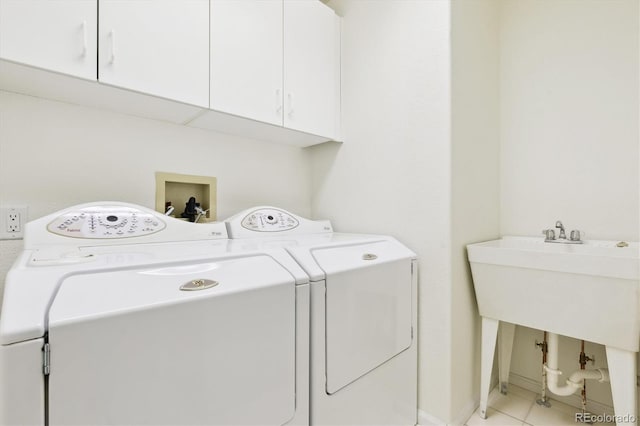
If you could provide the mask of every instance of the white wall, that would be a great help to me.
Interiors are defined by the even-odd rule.
[[[501,7],[500,30],[501,182],[501,234],[506,235],[538,235],[543,228],[550,227],[560,218],[569,229],[584,229],[587,239],[640,240],[639,126],[639,13],[637,0],[558,0],[551,2],[533,0],[505,1]],[[540,382],[540,354],[533,341],[542,339],[542,332],[518,327],[512,363],[512,377]],[[566,338],[561,340],[560,369],[574,371],[580,342]],[[588,383],[588,397],[597,402],[611,406],[610,390],[607,384]],[[606,366],[604,351],[601,345],[587,344],[587,353],[596,355],[597,366]]]
[[[391,234],[417,252],[419,259],[419,409],[444,420],[449,416],[451,355],[450,304],[450,212],[449,5],[446,1],[375,1],[341,0],[330,3],[342,17],[342,115],[344,146],[324,145],[312,148],[313,193],[312,208],[314,217],[332,219],[335,230]]]
[[[558,0],[551,2],[520,0],[503,2],[501,21],[501,69],[501,232],[506,235],[539,235],[543,228],[552,226],[560,218],[569,229],[583,229],[588,239],[638,239],[640,207],[638,184],[638,0]]]
[[[342,16],[342,121],[345,144],[341,147],[326,145],[313,148],[313,216],[332,218],[336,229],[393,234],[418,253],[420,265],[419,297],[419,419],[421,423],[436,422],[463,423],[476,407],[479,387],[479,334],[477,309],[465,251],[465,244],[499,237],[499,206],[498,5],[495,1],[472,2],[468,1],[370,1],[344,0],[332,2]]]
[[[465,243],[511,234],[534,235],[557,219],[586,232],[587,237],[638,240],[639,201],[637,3],[633,1],[511,1],[495,2],[452,1],[449,17],[448,2],[333,1],[343,16],[342,64],[344,146],[313,147],[313,216],[333,218],[337,229],[393,233],[420,255],[420,360],[419,409],[427,416],[455,423],[477,395],[478,322],[463,249]],[[522,328],[517,334],[512,372],[527,379],[538,380],[540,368],[534,342],[539,332]],[[573,368],[575,343],[564,338],[561,364]],[[590,386],[590,396],[603,404],[611,404],[606,385]],[[587,345],[589,351],[604,365],[601,347]]]
[[[305,216],[310,215],[310,164],[308,151],[293,147],[249,140],[182,126],[0,91],[0,204],[25,204],[29,206],[29,218],[34,219],[68,206],[89,201],[108,200],[132,202],[155,209],[155,171],[161,171],[218,177],[218,218],[222,219],[242,209],[258,204],[274,204]],[[0,295],[2,290],[5,274],[22,245],[20,241],[0,241]]]
[[[457,423],[477,396],[478,346],[477,316],[463,248],[466,243],[495,237],[499,234],[535,235],[561,218],[569,228],[584,229],[588,238],[640,240],[640,197],[638,0],[503,0],[498,7],[493,1],[439,0],[331,0],[331,4],[343,16],[342,73],[344,145],[327,144],[304,150],[247,140],[191,128],[8,93],[0,91],[0,204],[28,204],[32,219],[76,203],[104,199],[127,201],[154,207],[154,171],[218,176],[219,217],[255,204],[276,204],[305,216],[332,219],[336,230],[392,234],[416,251],[420,259],[419,406],[423,418]],[[539,380],[539,353],[533,344],[540,332],[522,328],[516,335],[512,372],[526,379]],[[0,277],[4,275],[22,244],[0,240]],[[564,338],[561,368],[572,369],[575,342]],[[590,386],[590,396],[610,405],[607,387]],[[601,346],[590,349],[602,366]]]
[[[479,398],[480,376],[480,321],[465,248],[467,244],[499,238],[499,110],[498,99],[499,73],[499,2],[491,0],[477,1],[453,0],[451,6],[452,103],[451,108],[452,126],[451,149],[452,154],[451,217],[452,240],[451,321],[452,345],[451,350],[453,366],[451,373],[451,419],[454,424],[464,422],[476,407]]]

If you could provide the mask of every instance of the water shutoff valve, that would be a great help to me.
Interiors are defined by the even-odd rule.
[[[581,366],[584,366],[588,363],[586,362],[591,362],[592,366],[595,365],[595,356],[593,355],[589,356],[584,353],[581,353],[580,355],[579,362]]]

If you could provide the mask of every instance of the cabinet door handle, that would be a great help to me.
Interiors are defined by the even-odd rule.
[[[276,111],[278,115],[280,115],[282,111],[283,105],[282,91],[279,87],[275,92],[276,100]]]
[[[291,116],[293,115],[294,109],[293,99],[293,95],[292,93],[288,93],[287,95],[288,101],[288,115]]]
[[[115,62],[116,54],[116,45],[115,34],[115,30],[111,30],[109,36],[110,36],[111,48],[111,53],[110,57],[109,64],[113,64]]]
[[[81,25],[82,35],[82,50],[81,57],[85,57],[87,53],[88,42],[87,41],[87,25],[86,21],[87,20],[83,21]]]

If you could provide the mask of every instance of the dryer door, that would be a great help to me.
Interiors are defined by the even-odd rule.
[[[97,273],[78,274],[64,279],[49,312],[49,339],[51,350],[51,372],[49,378],[49,425],[108,425],[170,424],[174,425],[283,424],[294,415],[295,353],[295,285],[292,276],[267,255],[241,258]],[[195,291],[182,291],[181,285],[204,287],[217,281],[215,286]],[[204,286],[199,286],[198,280],[204,280]]]
[[[339,390],[409,347],[412,341],[412,281],[411,260],[414,255],[405,247],[393,240],[380,242],[313,250],[312,254],[326,274],[326,391],[331,394]]]

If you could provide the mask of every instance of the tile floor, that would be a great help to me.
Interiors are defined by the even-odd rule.
[[[575,426],[583,423],[575,423],[575,413],[581,411],[577,408],[552,400],[552,406],[548,408],[539,405],[535,402],[538,397],[535,393],[513,385],[509,385],[509,391],[508,395],[501,395],[497,387],[492,391],[489,398],[488,419],[482,419],[479,414],[479,409],[466,421],[466,426],[492,425],[509,426],[515,425],[550,426]]]

